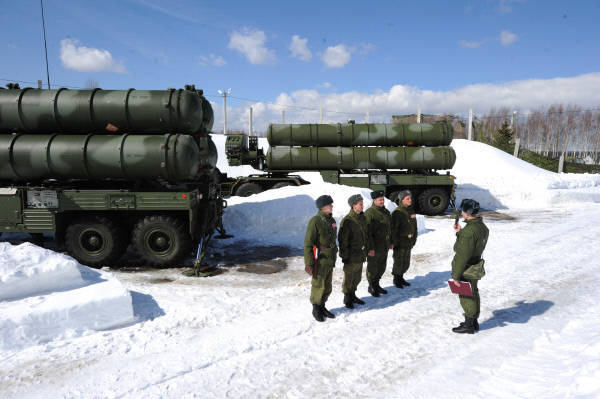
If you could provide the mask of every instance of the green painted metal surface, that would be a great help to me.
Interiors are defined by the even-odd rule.
[[[369,124],[273,124],[269,126],[267,138],[270,146],[318,146],[322,147],[339,146],[349,147],[356,146],[445,146],[450,144],[453,138],[453,128],[448,122],[437,122],[435,123]]]
[[[211,170],[216,166],[217,151],[210,137],[195,138],[189,135],[63,135],[5,134],[0,136],[0,179],[19,181],[54,179],[72,179],[76,178],[97,180],[110,178],[131,179],[163,179],[171,181],[180,181],[194,178],[200,169]]]
[[[411,170],[424,169],[451,169],[455,162],[456,155],[452,147],[441,146],[437,147],[282,147],[270,147],[266,157],[267,166],[271,172],[279,170],[338,170],[407,169]]]
[[[122,133],[149,134],[209,132],[212,127],[214,116],[209,102],[195,90],[103,90],[99,89],[89,90],[70,90],[66,89],[48,90],[26,88],[21,90],[0,90],[0,133],[22,132],[27,133],[61,133],[65,134],[100,133],[110,134],[115,132]]]

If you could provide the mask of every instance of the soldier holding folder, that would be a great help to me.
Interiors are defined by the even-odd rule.
[[[479,211],[479,203],[471,199],[464,199],[461,204],[461,213],[467,225],[462,229],[457,222],[454,226],[457,238],[454,247],[455,255],[452,262],[452,274],[453,284],[457,287],[461,286],[460,280],[470,282],[473,296],[459,295],[460,303],[464,311],[465,321],[458,326],[452,329],[455,333],[467,333],[472,334],[479,329],[478,319],[480,311],[480,299],[477,284],[477,279],[469,279],[464,276],[465,271],[471,266],[480,264],[483,261],[481,257],[487,243],[489,232],[481,217],[477,215]]]

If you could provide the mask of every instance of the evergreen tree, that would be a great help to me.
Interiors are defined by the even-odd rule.
[[[504,121],[501,126],[494,134],[494,138],[493,145],[498,148],[510,153],[512,148],[511,142],[513,135],[513,131],[510,127],[508,121]]]

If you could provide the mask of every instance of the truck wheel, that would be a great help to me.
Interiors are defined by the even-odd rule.
[[[276,189],[289,186],[293,186],[294,184],[291,182],[280,182],[273,185],[272,189]]]
[[[237,189],[235,193],[235,195],[243,197],[248,197],[252,195],[262,192],[261,188],[258,184],[254,183],[248,182],[246,183],[242,183]]]
[[[67,227],[65,235],[65,245],[69,254],[82,264],[92,267],[110,266],[122,256],[126,249],[126,238],[121,227],[111,219],[103,217],[91,217],[77,220]]]
[[[449,198],[448,194],[445,190],[438,188],[431,188],[425,190],[419,195],[418,199],[418,203],[420,211],[425,215],[429,215],[430,216],[443,214],[448,207],[449,203]]]
[[[147,216],[141,220],[134,226],[132,234],[132,242],[135,252],[146,262],[152,266],[164,267],[165,266],[176,266],[184,258],[189,255],[191,248],[191,239],[183,222],[176,218],[167,216]]]

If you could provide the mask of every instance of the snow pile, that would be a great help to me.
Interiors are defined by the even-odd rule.
[[[473,198],[479,201],[485,209],[517,208],[536,208],[543,206],[574,202],[600,202],[600,175],[594,174],[559,174],[542,169],[486,144],[465,140],[453,140],[452,145],[457,155],[457,161],[450,173],[456,176],[457,190],[456,194],[458,202],[463,198]]]
[[[314,183],[299,187],[290,186],[275,190],[270,190],[247,198],[235,197],[228,199],[228,207],[224,216],[224,224],[228,232],[232,233],[236,239],[249,240],[266,244],[285,244],[303,242],[308,222],[317,212],[315,201],[321,195],[329,195],[334,199],[333,216],[339,225],[342,219],[350,210],[347,200],[351,195],[362,194],[366,211],[371,204],[370,190],[328,183],[324,183],[319,173],[304,173],[302,177]],[[417,220],[420,234],[425,232],[425,220],[422,215],[418,215]],[[391,212],[397,207],[394,203],[386,199],[386,208]]]
[[[102,330],[112,328],[133,322],[134,318],[131,295],[112,274],[88,268],[79,264],[70,257],[26,243],[14,247],[9,243],[0,243],[0,349],[11,349],[43,343],[58,338],[81,335],[87,330]]]

